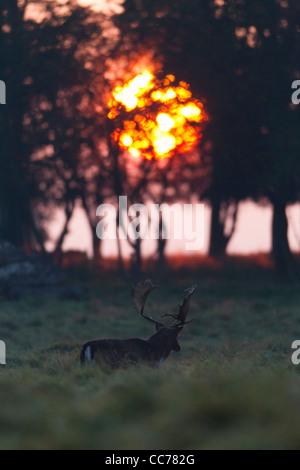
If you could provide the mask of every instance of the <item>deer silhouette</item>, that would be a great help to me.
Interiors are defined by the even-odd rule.
[[[184,326],[192,321],[186,321],[190,306],[190,299],[196,289],[196,285],[186,290],[182,305],[179,305],[179,310],[178,314],[165,314],[160,317],[172,317],[175,321],[171,324],[167,324],[156,320],[145,313],[145,304],[149,294],[153,290],[157,288],[150,279],[141,282],[132,289],[132,297],[134,306],[137,312],[146,320],[154,324],[156,328],[156,332],[147,340],[137,338],[125,339],[98,339],[90,341],[83,345],[80,357],[82,365],[92,363],[96,363],[113,368],[126,367],[132,365],[146,364],[152,367],[159,367],[169,356],[172,351],[179,352],[181,349],[178,341],[178,337]]]

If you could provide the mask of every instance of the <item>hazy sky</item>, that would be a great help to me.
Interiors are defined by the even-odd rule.
[[[228,254],[241,254],[245,255],[260,252],[269,252],[271,248],[271,236],[272,210],[270,206],[261,206],[252,201],[245,201],[239,205],[239,208],[236,231],[229,245],[228,250]],[[79,250],[88,252],[90,256],[92,252],[92,239],[85,213],[82,208],[77,208],[70,224],[69,233],[65,240],[64,247],[65,250]],[[291,248],[297,252],[300,252],[300,204],[296,204],[288,208],[287,213],[290,222],[289,229],[289,237]],[[62,212],[57,211],[54,222],[51,226],[51,236],[55,240],[59,236],[61,228],[64,222],[64,216]],[[206,205],[205,214],[205,245],[201,253],[207,255],[209,244],[209,234],[211,211],[208,205]],[[167,253],[170,254],[184,252],[185,241],[172,240],[168,242]],[[102,249],[105,256],[113,255],[117,257],[117,246],[115,241],[104,241]],[[144,254],[149,255],[155,251],[156,246],[156,242],[148,241],[143,244]],[[123,242],[123,254],[127,256],[130,251],[127,242]],[[51,242],[47,248],[53,249]]]
[[[88,6],[92,7],[96,11],[100,11],[109,15],[122,12],[122,8],[121,6],[124,2],[124,0],[77,0],[78,4],[82,6]],[[42,20],[44,17],[44,11],[43,7],[39,4],[29,3],[26,10],[26,19]],[[57,0],[57,2],[63,5],[68,1],[66,0]]]
[[[85,6],[92,6],[95,10],[108,12],[108,13],[112,12],[116,12],[120,11],[120,6],[123,2],[123,0],[77,0],[80,5]]]

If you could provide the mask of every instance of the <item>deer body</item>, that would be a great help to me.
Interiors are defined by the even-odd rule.
[[[181,349],[176,338],[181,330],[168,327],[164,327],[147,340],[136,338],[121,340],[117,339],[99,340],[90,341],[83,346],[81,352],[81,365],[94,362],[114,368],[124,367],[131,365],[145,364],[153,367],[157,367],[167,359],[172,350],[177,352]]]
[[[163,315],[175,318],[175,322],[171,325],[167,325],[152,318],[144,313],[145,302],[150,292],[156,287],[152,284],[151,279],[138,284],[133,290],[133,303],[138,313],[147,320],[155,324],[156,328],[156,332],[147,340],[137,338],[125,339],[97,339],[84,344],[81,350],[80,360],[82,365],[92,363],[96,363],[116,369],[117,368],[132,365],[146,364],[152,367],[157,367],[167,359],[172,351],[179,352],[181,349],[177,339],[186,322],[186,317],[189,309],[190,299],[195,290],[196,286],[186,290],[186,295],[177,315],[169,314]]]

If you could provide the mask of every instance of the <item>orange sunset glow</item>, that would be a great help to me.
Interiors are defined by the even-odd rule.
[[[193,97],[188,84],[182,81],[177,85],[174,75],[168,75],[162,80],[157,79],[151,72],[147,71],[138,75],[123,85],[114,88],[109,105],[110,111],[107,117],[116,123],[116,128],[112,136],[122,150],[127,151],[134,157],[142,157],[150,160],[154,159],[159,160],[172,157],[177,153],[181,154],[192,150],[196,147],[202,136],[201,132],[203,123],[207,119],[202,103]]]

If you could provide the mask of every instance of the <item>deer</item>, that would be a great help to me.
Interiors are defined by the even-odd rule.
[[[98,339],[88,342],[82,346],[80,357],[81,365],[96,363],[105,367],[116,369],[123,367],[143,365],[147,365],[154,368],[158,368],[170,356],[171,351],[180,352],[181,348],[178,342],[178,337],[185,325],[190,324],[193,320],[186,321],[190,306],[190,299],[197,287],[196,285],[189,288],[184,291],[184,297],[182,305],[179,305],[179,312],[175,314],[164,313],[161,317],[171,317],[174,321],[170,324],[159,321],[145,313],[145,305],[150,292],[159,287],[152,283],[151,278],[140,282],[137,286],[133,286],[132,293],[133,304],[137,312],[141,317],[155,325],[156,332],[147,340],[137,338],[121,339]]]

